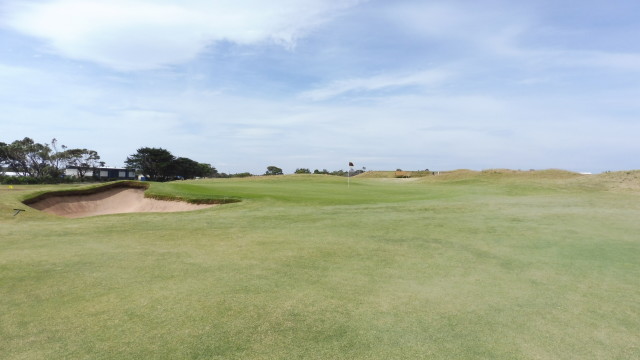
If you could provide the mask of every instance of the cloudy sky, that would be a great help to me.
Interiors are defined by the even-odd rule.
[[[110,166],[119,166],[140,147],[162,147],[177,155],[212,164],[221,171],[263,173],[269,165],[279,166],[289,173],[300,167],[335,170],[346,169],[349,161],[371,170],[433,170],[506,168],[519,169],[557,168],[594,172],[640,168],[640,2],[621,0],[468,0],[269,0],[0,0],[0,141],[10,142],[27,136],[44,143],[56,137],[62,145],[95,149]]]

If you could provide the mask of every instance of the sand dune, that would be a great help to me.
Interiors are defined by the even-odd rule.
[[[174,212],[189,211],[207,208],[214,206],[214,204],[195,204],[179,201],[166,201],[147,198],[144,197],[144,189],[126,188],[114,188],[93,194],[83,195],[53,196],[28,205],[34,208],[49,213],[70,218],[76,218],[119,213],[152,212]]]

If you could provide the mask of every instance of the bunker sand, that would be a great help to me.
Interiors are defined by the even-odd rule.
[[[177,212],[198,210],[215,206],[215,204],[195,204],[179,201],[172,201],[158,200],[144,197],[144,189],[126,188],[114,188],[92,194],[84,195],[76,195],[54,196],[29,204],[30,207],[49,213],[69,218],[77,218],[111,214],[126,213],[151,212]]]

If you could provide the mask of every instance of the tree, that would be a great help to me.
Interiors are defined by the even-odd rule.
[[[307,168],[297,168],[294,173],[297,174],[311,174],[311,171]]]
[[[6,153],[8,145],[9,144],[3,143],[5,142],[0,142],[0,170],[1,168],[4,172],[4,166],[8,166],[9,163],[8,158]]]
[[[22,140],[16,140],[10,144],[0,143],[0,161],[7,165],[12,171],[17,173],[22,176],[34,177],[39,179],[43,179],[47,177],[56,177],[61,175],[61,170],[53,164],[51,154],[52,150],[48,144],[43,144],[37,143],[31,138],[26,137]]]
[[[269,166],[268,165],[267,170],[264,175],[282,175],[283,173],[282,169],[278,167],[274,166]]]
[[[175,158],[167,149],[143,147],[138,149],[136,153],[129,156],[125,162],[127,166],[138,170],[152,181],[165,181],[171,179],[173,174],[173,168]]]
[[[68,160],[68,156],[66,152],[67,146],[65,145],[61,145],[62,151],[58,151],[58,145],[57,147],[58,141],[55,137],[51,141],[49,159],[50,165],[56,169],[60,169],[60,176],[64,173],[65,164]]]
[[[100,157],[97,152],[93,150],[83,149],[69,149],[64,152],[64,156],[66,160],[67,165],[75,168],[77,172],[78,178],[84,179],[87,173],[94,170],[100,166],[104,166],[104,162],[99,161]]]
[[[172,176],[187,179],[192,179],[198,176],[201,176],[201,171],[202,169],[199,163],[195,161],[188,158],[180,157],[174,160],[172,164]]]
[[[199,174],[196,176],[203,177],[218,177],[219,175],[217,169],[209,164],[205,163],[199,163],[199,168],[200,166]]]
[[[129,156],[125,162],[127,166],[138,170],[152,181],[165,181],[177,178],[188,179],[192,179],[198,177],[214,177],[218,175],[218,171],[211,164],[201,163],[185,157],[175,157],[167,150],[160,148],[153,148],[145,147],[137,150],[137,153]]]
[[[97,167],[99,158],[98,153],[92,150],[82,149],[68,149],[66,145],[61,145],[59,151],[57,138],[52,139],[50,144],[46,143],[42,144],[35,142],[32,138],[25,137],[24,139],[15,141],[10,144],[0,143],[0,166],[4,165],[21,176],[35,178],[37,183],[48,182],[59,182],[55,179],[59,179],[64,175],[64,171],[67,166],[77,166],[81,179],[88,170]]]

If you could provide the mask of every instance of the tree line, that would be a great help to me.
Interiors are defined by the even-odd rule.
[[[56,183],[63,182],[66,167],[72,166],[77,169],[78,176],[82,181],[89,171],[99,166],[104,166],[104,163],[100,161],[100,157],[96,151],[83,148],[69,148],[65,145],[58,145],[57,139],[52,139],[50,143],[39,143],[28,137],[21,140],[16,140],[8,144],[0,141],[0,168],[5,168],[17,174],[18,178],[12,182],[37,183]],[[5,176],[2,182],[10,182]]]
[[[50,143],[39,143],[28,137],[21,140],[16,140],[10,143],[0,142],[0,183],[15,184],[55,183],[94,180],[95,170],[105,166],[97,151],[83,148],[70,148],[65,145],[59,145],[58,140],[54,138]],[[149,180],[156,181],[165,181],[177,179],[192,179],[198,177],[214,177],[218,175],[217,170],[209,164],[201,163],[185,157],[175,157],[167,149],[144,147],[128,157],[126,163],[128,169],[134,169]],[[69,167],[75,170],[75,176],[66,176],[66,171]],[[13,172],[16,176],[5,176],[6,171]]]
[[[343,170],[328,171],[327,169],[320,170],[316,169],[312,172],[307,168],[297,168],[293,174],[320,174],[338,176],[353,176],[358,175],[365,172],[366,170],[365,168],[361,169],[345,171]]]
[[[0,183],[10,183],[14,184],[23,183],[31,184],[40,183],[55,183],[94,180],[95,169],[106,166],[96,151],[84,148],[70,148],[65,145],[59,145],[57,139],[52,139],[50,143],[39,143],[28,137],[21,140],[16,140],[8,144],[0,141]],[[125,164],[128,169],[135,169],[136,173],[151,181],[168,181],[178,179],[189,179],[209,177],[218,177],[222,178],[255,176],[248,172],[232,174],[220,173],[214,167],[207,163],[201,163],[185,157],[176,157],[169,151],[162,148],[143,147],[127,157]],[[343,170],[329,171],[325,169],[312,171],[307,168],[297,168],[294,174],[322,174],[338,176],[352,176],[362,173],[365,169],[348,172]],[[266,176],[283,174],[283,169],[272,165],[267,167]],[[75,169],[75,177],[65,176],[65,171],[68,167]],[[3,175],[8,170],[18,175],[10,177]]]
[[[199,177],[216,177],[218,172],[214,167],[206,163],[200,163],[191,159],[183,157],[176,157],[167,150],[162,148],[156,148],[144,147],[138,149],[137,152],[127,157],[125,164],[130,168],[136,169],[146,178],[151,181],[166,181],[178,179],[191,179]]]

